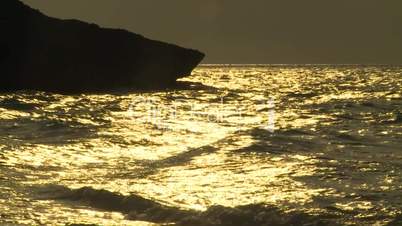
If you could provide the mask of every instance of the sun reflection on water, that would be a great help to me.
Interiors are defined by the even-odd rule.
[[[401,128],[393,124],[375,127],[369,123],[390,120],[391,108],[401,102],[401,90],[394,87],[402,84],[402,78],[390,73],[387,81],[377,76],[367,76],[358,69],[340,68],[296,68],[265,67],[249,68],[201,67],[196,70],[193,76],[182,81],[199,82],[208,87],[202,89],[114,95],[84,95],[68,96],[40,93],[19,93],[0,96],[5,100],[16,100],[0,103],[0,119],[3,123],[0,142],[0,180],[8,182],[0,184],[0,209],[9,219],[22,224],[80,222],[128,225],[121,214],[103,212],[84,207],[79,208],[52,201],[35,200],[30,187],[39,185],[56,184],[74,188],[86,186],[127,194],[137,194],[171,206],[202,210],[214,205],[235,206],[257,203],[273,204],[286,210],[299,209],[315,213],[327,211],[328,207],[346,212],[355,211],[363,218],[377,211],[396,214],[399,207],[392,199],[402,180],[397,168],[391,171],[380,164],[371,164],[376,153],[395,168],[402,156],[392,151],[400,149]],[[265,131],[272,107],[266,105],[271,99],[275,100],[275,131]],[[363,199],[380,188],[389,199],[387,203]],[[12,208],[26,208],[27,214],[15,213]],[[344,197],[359,192],[365,193],[352,200]],[[379,106],[377,113],[372,111],[373,106]],[[397,102],[382,104],[384,100]],[[339,118],[350,121],[344,124]],[[369,85],[379,90],[369,90]],[[390,134],[387,141],[381,141]]]

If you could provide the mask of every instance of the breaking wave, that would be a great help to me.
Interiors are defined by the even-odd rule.
[[[127,219],[131,220],[152,222],[157,223],[174,223],[181,226],[189,225],[198,226],[214,226],[218,225],[227,226],[235,225],[248,226],[262,225],[291,226],[296,226],[307,225],[311,226],[320,225],[338,225],[325,219],[330,216],[314,216],[299,212],[286,212],[282,211],[276,207],[262,204],[254,204],[234,207],[214,206],[209,207],[206,211],[186,210],[174,207],[167,206],[155,201],[136,195],[125,196],[121,194],[108,191],[103,189],[99,190],[89,187],[85,187],[78,189],[70,189],[64,186],[50,185],[41,188],[39,194],[41,199],[65,200],[79,202],[94,208],[109,211],[117,211],[125,214]]]

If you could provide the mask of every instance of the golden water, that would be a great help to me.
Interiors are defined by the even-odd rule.
[[[61,95],[37,92],[20,92],[0,95],[0,223],[63,225],[67,223],[95,223],[105,225],[146,225],[152,223],[127,221],[123,215],[89,208],[83,204],[40,199],[37,195],[38,189],[54,184],[74,188],[88,186],[120,193],[125,195],[136,194],[167,205],[190,209],[204,210],[213,205],[235,206],[257,203],[274,205],[285,211],[296,209],[315,215],[334,213],[339,217],[334,220],[346,224],[356,221],[360,224],[386,224],[402,211],[402,125],[401,121],[402,101],[402,69],[395,67],[323,66],[239,66],[233,67],[209,66],[196,69],[193,76],[182,80],[193,84],[188,89],[153,92],[86,95]]]

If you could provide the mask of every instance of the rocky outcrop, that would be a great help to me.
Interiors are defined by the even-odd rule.
[[[204,56],[201,52],[157,41],[147,39],[140,35],[119,29],[108,29],[76,20],[64,20],[48,17],[17,0],[0,0],[0,26],[1,30],[0,41],[0,90],[16,90],[23,89],[62,92],[77,92],[104,91],[122,88],[135,89],[168,87],[174,84],[177,79],[191,74],[192,70],[200,63]]]

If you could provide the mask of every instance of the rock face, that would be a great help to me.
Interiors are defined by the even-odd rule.
[[[0,0],[0,90],[11,91],[23,89],[59,92],[80,92],[105,91],[122,88],[135,89],[143,89],[168,87],[174,85],[177,79],[191,74],[192,70],[200,63],[204,56],[201,52],[157,41],[147,39],[140,35],[119,29],[108,29],[76,20],[62,20],[49,17],[29,7],[18,0]]]

